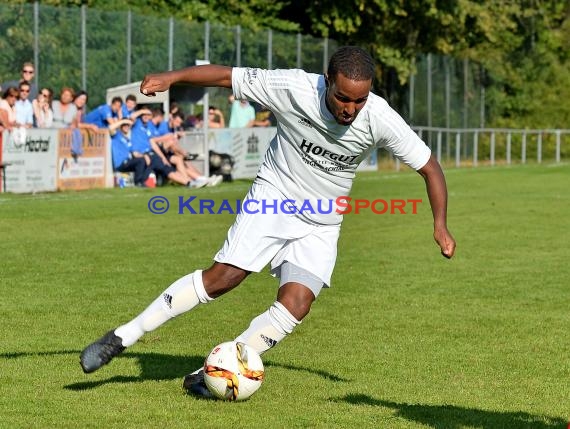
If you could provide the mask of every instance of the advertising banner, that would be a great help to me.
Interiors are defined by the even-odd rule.
[[[209,133],[208,140],[209,149],[222,154],[230,154],[234,159],[234,164],[232,172],[233,179],[254,178],[261,163],[265,152],[277,130],[273,127],[268,128],[255,128],[225,129],[213,130]]]
[[[263,159],[265,152],[276,132],[276,128],[273,127],[262,128],[221,129],[210,130],[208,138],[208,143],[209,149],[222,154],[229,154],[233,157],[235,162],[232,172],[232,177],[236,179],[249,178],[254,178]],[[377,151],[372,151],[371,155],[360,164],[357,171],[375,171],[378,169],[377,158]]]
[[[6,166],[3,172],[5,174],[6,192],[25,193],[52,191],[57,191],[56,175],[57,167],[57,130],[49,129],[21,129],[17,131],[4,131],[3,135],[2,156],[2,161]]]
[[[103,188],[108,186],[108,175],[113,175],[109,167],[109,135],[107,129],[96,132],[76,129],[59,130],[59,143],[57,155],[57,190],[80,190],[96,188]]]

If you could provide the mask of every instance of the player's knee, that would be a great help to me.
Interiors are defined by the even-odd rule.
[[[278,293],[277,301],[281,303],[297,320],[301,320],[310,312],[311,306],[315,299],[314,293],[307,287],[301,284],[290,282],[292,283],[287,283],[281,286]]]
[[[239,285],[247,276],[250,272],[228,264],[216,263],[203,272],[203,280],[205,289],[209,296],[213,298],[220,296]]]

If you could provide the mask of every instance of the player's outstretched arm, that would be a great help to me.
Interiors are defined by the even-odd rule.
[[[176,83],[188,83],[195,86],[204,87],[219,87],[232,88],[232,68],[228,66],[214,65],[201,65],[189,67],[182,69],[146,75],[143,80],[140,87],[141,93],[149,96],[153,96],[158,92],[162,92],[168,90],[170,86]]]
[[[450,258],[455,254],[456,243],[447,227],[447,189],[444,175],[438,162],[432,155],[424,167],[417,171],[424,179],[426,183],[427,192],[431,207],[434,219],[434,239],[440,247],[443,256]]]

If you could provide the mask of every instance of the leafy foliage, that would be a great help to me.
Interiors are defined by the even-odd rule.
[[[457,0],[323,0],[312,2],[301,0],[270,2],[263,0],[63,0],[44,0],[40,8],[42,81],[57,88],[62,81],[79,88],[81,57],[78,14],[60,7],[88,6],[88,33],[89,67],[87,79],[90,88],[111,86],[124,83],[127,79],[124,68],[127,9],[136,17],[133,22],[133,38],[137,46],[131,54],[133,64],[130,79],[139,79],[146,71],[163,69],[167,59],[168,17],[176,18],[173,68],[185,66],[189,57],[204,57],[204,42],[199,23],[209,20],[212,24],[210,61],[236,64],[239,57],[242,65],[265,65],[267,61],[268,28],[274,29],[272,67],[290,66],[296,57],[295,39],[283,37],[286,32],[329,38],[339,44],[353,44],[365,47],[374,55],[378,64],[376,90],[401,110],[405,110],[407,86],[410,75],[417,73],[417,56],[429,53],[453,58],[457,63],[466,58],[482,70],[477,83],[486,87],[486,111],[491,125],[547,127],[568,127],[570,104],[557,101],[570,96],[570,4],[565,0]],[[30,3],[19,0],[7,0],[0,8],[0,75],[4,80],[14,78],[13,73],[23,61],[33,60],[33,16]],[[303,68],[320,72],[325,50],[308,36],[303,36]],[[243,42],[239,56],[235,49],[236,25],[248,30],[242,33]],[[58,64],[74,65],[62,69]]]
[[[563,107],[555,101],[562,95],[568,95],[570,43],[570,4],[565,0],[483,1],[461,0],[455,2],[432,0],[389,1],[385,0],[352,0],[346,1],[325,0],[311,3],[306,9],[310,19],[310,27],[313,32],[336,39],[341,43],[366,46],[379,62],[378,74],[383,90],[387,92],[401,92],[410,74],[415,72],[415,59],[420,52],[448,55],[458,58],[467,58],[482,65],[489,81],[483,83],[491,86],[489,106],[496,123],[518,126],[530,121],[535,126],[567,127],[570,110],[568,103]],[[396,73],[400,85],[390,91],[390,70]],[[548,99],[554,107],[548,113],[541,108]],[[301,8],[302,0],[294,0],[291,8]]]

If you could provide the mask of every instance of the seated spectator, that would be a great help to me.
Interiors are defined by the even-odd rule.
[[[0,102],[0,121],[3,128],[11,131],[15,127],[16,123],[16,117],[14,107],[16,102],[19,97],[19,90],[14,87],[8,87],[5,91]]]
[[[34,113],[32,104],[28,98],[30,91],[30,84],[26,81],[24,81],[19,84],[19,97],[16,101],[14,107],[15,114],[16,118],[16,127],[23,128],[32,128],[34,120]]]
[[[212,128],[225,128],[225,120],[223,112],[221,110],[214,106],[210,106],[209,109],[209,127]]]
[[[72,126],[76,120],[77,113],[77,109],[73,101],[75,97],[75,91],[69,87],[63,87],[60,92],[59,100],[55,100],[52,102],[53,118],[53,128],[68,128]]]
[[[224,114],[219,109],[214,106],[210,106],[208,110],[208,128],[225,128],[225,121]],[[197,127],[198,128],[203,128],[203,119]]]
[[[173,101],[169,104],[169,117],[176,113],[180,113],[183,117],[184,115],[184,114],[180,108],[179,104],[177,102]]]
[[[183,136],[184,132],[183,123],[184,120],[183,113],[179,111],[170,114],[167,120],[165,119],[163,110],[159,107],[159,108],[152,109],[152,117],[150,125],[155,136],[162,136],[170,133],[178,136],[179,137]]]
[[[36,86],[33,82],[34,77],[35,73],[35,68],[32,62],[25,62],[21,69],[21,74],[20,79],[9,81],[2,83],[1,88],[7,89],[11,87],[18,88],[21,82],[26,81],[30,84],[30,90],[29,99],[33,100],[37,97],[38,91]]]
[[[166,121],[164,116],[164,112],[161,107],[151,109],[151,119],[149,125],[153,137],[159,137],[167,134],[170,132],[168,124],[168,121]]]
[[[206,186],[215,186],[222,182],[223,176],[213,176],[209,178],[201,174],[191,162],[189,153],[182,148],[178,141],[181,135],[179,130],[184,118],[178,112],[171,115],[168,121],[164,121],[164,114],[161,108],[152,109],[152,118],[149,125],[152,135],[160,150],[170,164],[176,167],[176,170],[185,175],[197,183],[206,183]]]
[[[53,124],[53,113],[52,106],[53,90],[49,88],[42,88],[35,99],[32,102],[33,109],[34,113],[34,126],[38,128],[51,128]]]
[[[209,182],[203,181],[191,180],[187,175],[182,172],[176,170],[169,162],[158,146],[152,135],[152,130],[149,125],[152,114],[150,111],[144,111],[137,119],[134,125],[131,133],[131,137],[133,148],[133,156],[145,159],[146,165],[150,167],[154,173],[172,181],[192,188],[204,187]]]
[[[137,100],[136,95],[132,94],[128,94],[126,97],[125,102],[122,106],[121,109],[122,118],[127,118],[133,120],[137,119],[131,116],[135,113],[137,106]]]
[[[256,111],[255,119],[252,125],[254,127],[267,127],[274,126],[275,122],[275,118],[272,112],[266,107],[258,104],[259,108]]]
[[[192,126],[192,128],[199,129],[203,128],[203,114],[201,113],[197,113],[199,114],[189,116],[186,121],[187,126]]]
[[[182,125],[182,128],[188,130],[197,128],[201,121],[199,119],[196,115],[188,115],[184,121]]]
[[[121,118],[119,117],[123,103],[122,98],[117,96],[112,99],[110,104],[103,104],[99,106],[87,114],[84,118],[84,123],[96,125],[99,128],[108,128],[110,124],[115,122]]]
[[[111,144],[113,167],[115,171],[122,172],[134,172],[134,180],[135,186],[146,187],[145,183],[151,173],[151,169],[147,164],[144,158],[133,156],[132,144],[131,142],[130,133],[132,122],[130,119],[123,119],[112,123],[109,127],[109,131],[112,137]]]
[[[255,109],[250,104],[247,100],[235,100],[234,96],[230,94],[229,101],[231,104],[230,120],[229,125],[230,128],[239,128],[252,127],[255,119]]]

